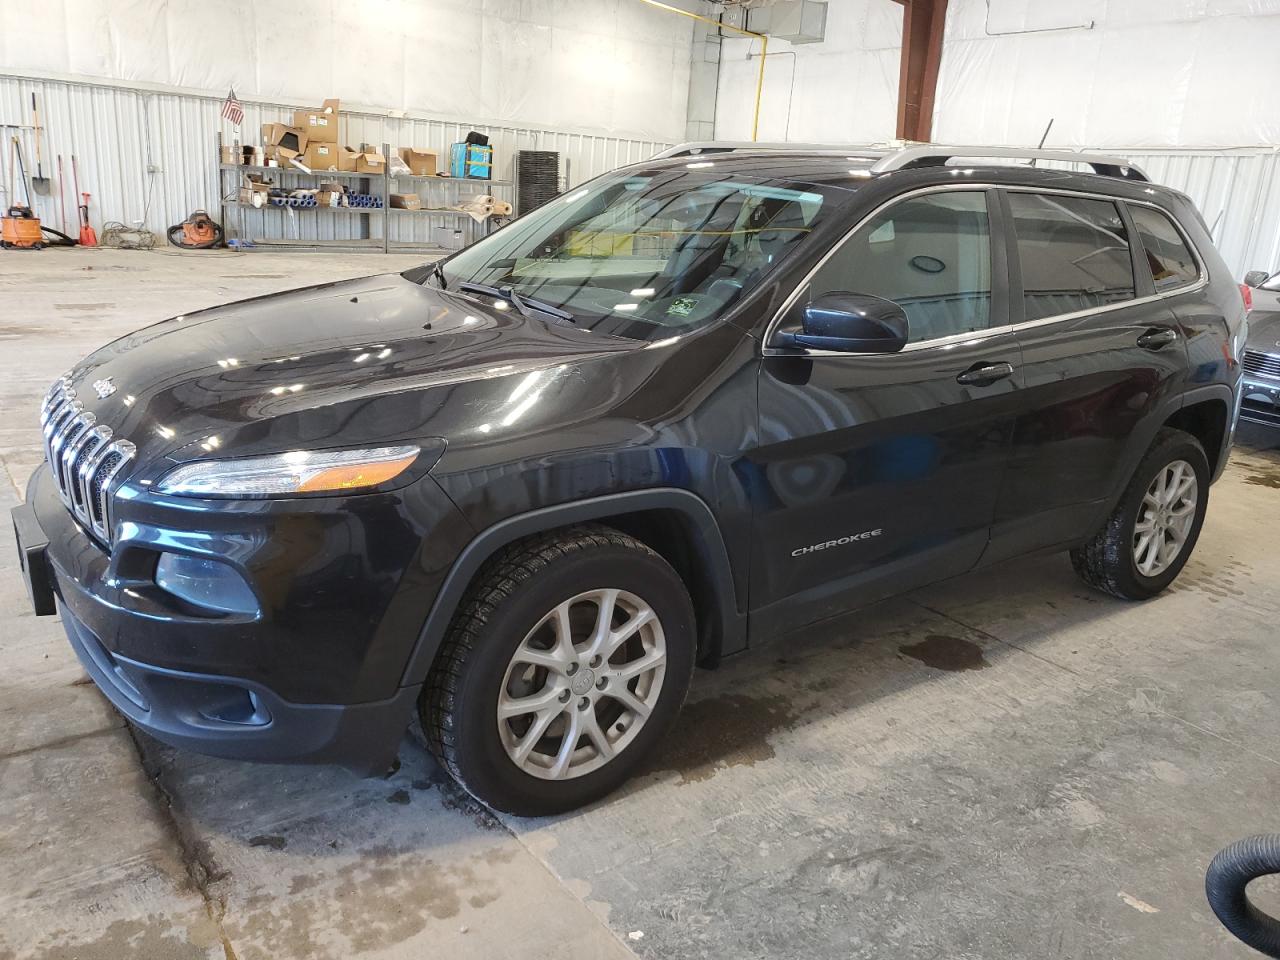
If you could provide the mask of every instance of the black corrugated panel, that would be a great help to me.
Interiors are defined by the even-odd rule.
[[[516,157],[517,171],[517,191],[516,214],[523,215],[550,201],[559,193],[559,175],[560,155],[556,151],[519,150]]]

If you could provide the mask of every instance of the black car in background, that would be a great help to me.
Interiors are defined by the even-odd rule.
[[[617,170],[574,190],[444,261],[405,272],[294,290],[173,318],[124,337],[87,357],[51,387],[39,415],[47,454],[13,519],[37,613],[60,611],[71,644],[100,689],[135,725],[176,746],[243,759],[337,761],[365,771],[385,771],[416,712],[433,755],[478,798],[499,809],[541,815],[593,801],[622,783],[656,746],[684,701],[694,667],[884,597],[1029,553],[1066,550],[1087,583],[1128,600],[1155,596],[1175,578],[1192,551],[1235,427],[1244,303],[1190,201],[1113,158],[979,149],[734,150],[707,146]],[[1091,163],[1090,175],[1009,163],[1030,157]]]
[[[1248,331],[1243,358],[1244,377],[1240,419],[1271,426],[1280,426],[1280,273],[1269,275],[1264,271],[1253,271],[1246,275],[1245,283],[1249,288],[1252,308],[1249,314]]]

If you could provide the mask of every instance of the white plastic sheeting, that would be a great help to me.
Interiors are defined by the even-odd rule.
[[[503,124],[524,124],[646,139],[678,139],[684,132],[693,21],[632,0],[226,0],[0,0],[0,72],[119,80],[223,95],[233,85],[242,98],[311,104],[332,95],[352,106],[370,106]]]
[[[55,179],[53,197],[33,197],[38,215],[51,226],[59,227],[54,155],[62,153],[66,167],[67,214],[75,233],[70,156],[79,155],[81,189],[92,193],[91,220],[100,231],[104,219],[132,225],[144,219],[147,227],[158,234],[200,206],[219,216],[216,133],[230,134],[232,128],[219,117],[221,97],[152,92],[100,84],[36,81],[0,75],[0,123],[30,124],[30,94],[36,91],[45,129],[45,175]],[[343,115],[344,141],[362,143],[423,146],[443,153],[472,128],[488,134],[495,147],[496,179],[511,180],[515,153],[519,148],[560,151],[567,187],[621,165],[645,159],[669,145],[668,141],[598,136],[539,127],[472,124],[457,121],[406,119],[353,111]],[[360,216],[304,211],[250,212],[260,220],[252,228],[260,235],[312,240],[359,238]],[[432,226],[456,225],[457,218],[392,215],[392,240],[430,242]],[[261,122],[289,121],[290,107],[245,101],[246,142],[254,142]],[[431,184],[431,195],[449,202],[460,195],[489,192],[513,202],[513,189],[477,181],[473,184]],[[4,141],[0,146],[0,191],[8,181],[8,137],[14,131],[0,128]],[[30,129],[18,131],[25,157],[34,162],[34,141]],[[23,197],[18,185],[13,199],[3,196],[4,205]],[[260,225],[263,217],[275,218],[264,233]]]
[[[935,108],[933,135],[938,142],[993,144],[1035,144],[1050,118],[1054,119],[1047,145],[1138,148],[1271,146],[1280,143],[1280,110],[1275,102],[1280,80],[1280,0],[950,0]]]
[[[866,143],[892,138],[895,131],[903,7],[889,0],[829,0],[825,42],[795,45],[771,38],[762,100],[759,140],[777,140]],[[747,38],[730,39],[727,33],[722,47],[715,137],[734,140],[750,139],[760,42]]]

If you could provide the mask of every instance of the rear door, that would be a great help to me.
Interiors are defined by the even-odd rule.
[[[1157,294],[1126,207],[1112,198],[1072,193],[1007,188],[1001,197],[1010,229],[1011,304],[1024,364],[1023,408],[1014,431],[1009,469],[998,507],[987,562],[1083,538],[1097,526],[1132,471],[1135,458],[1154,436],[1164,403],[1186,373],[1187,355],[1181,331],[1163,296]]]
[[[847,236],[808,279],[779,323],[782,330],[797,327],[803,306],[816,296],[836,290],[870,294],[899,302],[908,315],[910,344],[898,354],[851,354],[822,351],[771,351],[767,344],[758,382],[760,445],[739,465],[754,493],[754,541],[751,579],[752,633],[764,636],[973,568],[986,545],[1014,428],[1021,374],[1018,344],[1008,325],[1005,251],[995,193],[976,188],[927,190],[892,202]]]

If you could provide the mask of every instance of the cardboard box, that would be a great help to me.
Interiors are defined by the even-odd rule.
[[[271,182],[264,182],[260,176],[251,174],[244,174],[241,178],[241,184],[239,190],[238,199],[240,203],[260,207],[265,206],[268,201]]]
[[[220,157],[220,162],[224,164],[234,164],[238,165],[242,163],[242,152],[240,147],[236,145],[226,146],[221,146]]]
[[[434,226],[431,230],[431,239],[432,245],[448,250],[460,250],[465,244],[464,234],[460,227]]]
[[[306,133],[309,140],[336,144],[339,140],[339,101],[335,99],[326,99],[322,107],[293,111],[293,125]]]
[[[413,176],[436,176],[438,169],[438,154],[434,151],[416,147],[401,147],[398,152],[400,157],[404,162]]]
[[[339,170],[340,152],[341,148],[334,143],[322,142],[314,142],[309,140],[306,150],[302,156],[302,162],[316,172],[334,171]]]
[[[338,146],[338,163],[337,170],[347,172],[355,172],[359,152],[345,146]]]
[[[276,159],[283,164],[294,157],[302,155],[307,147],[307,135],[304,129],[280,123],[263,123],[262,130],[265,157]]]
[[[385,172],[386,159],[380,152],[367,147],[363,152],[358,154],[355,159],[355,172],[381,175]]]
[[[395,208],[413,210],[421,210],[421,198],[417,193],[409,194],[396,194],[394,193],[389,195],[390,207]]]

